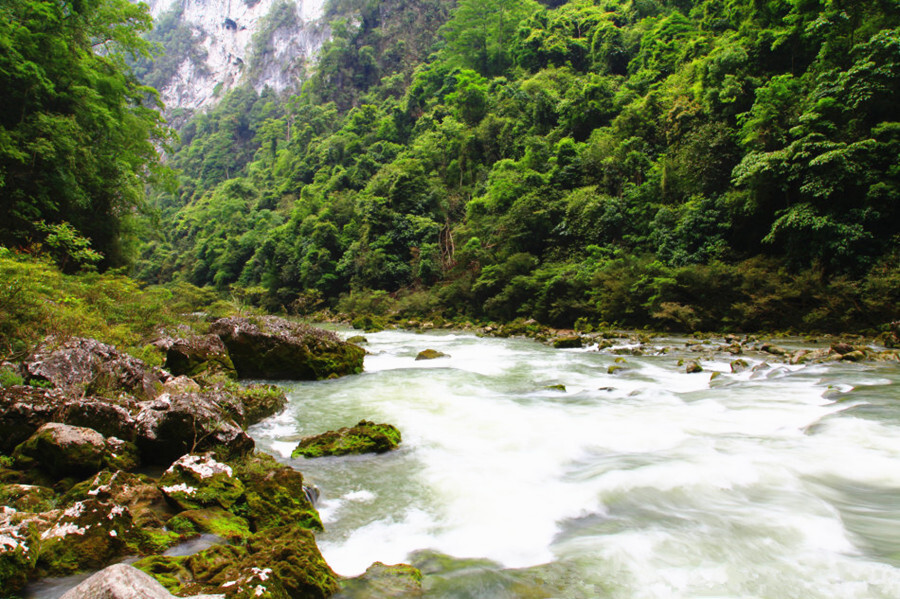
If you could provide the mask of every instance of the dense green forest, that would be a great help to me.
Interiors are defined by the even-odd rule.
[[[727,0],[419,1],[331,0],[332,36],[302,92],[287,98],[243,87],[230,92],[216,108],[187,122],[167,162],[179,176],[178,189],[154,187],[134,265],[136,276],[150,283],[182,281],[218,289],[275,311],[304,314],[324,308],[402,318],[509,320],[528,317],[557,327],[636,326],[688,330],[796,329],[819,330],[874,329],[900,317],[900,116],[900,4],[892,0]],[[113,255],[110,235],[121,232],[124,208],[140,204],[133,189],[147,171],[128,171],[127,155],[114,162],[119,170],[88,172],[72,187],[33,160],[72,161],[81,143],[68,150],[49,144],[15,145],[22,126],[53,127],[53,121],[22,119],[22,106],[38,106],[56,118],[25,73],[17,105],[5,93],[0,134],[0,185],[4,185],[3,243],[19,242],[35,221],[69,221],[104,254]],[[105,87],[132,101],[113,115],[143,129],[132,153],[141,157],[154,122],[127,77]],[[78,47],[84,71],[111,59],[71,33],[55,49]],[[10,78],[10,46],[23,53],[17,18],[4,19],[2,77]],[[75,102],[62,117],[70,125],[107,98],[73,94]],[[31,213],[6,197],[35,198]],[[97,204],[110,220],[81,218]],[[1,1],[4,18],[22,4]],[[47,194],[54,184],[73,197]],[[28,0],[54,10],[61,4]]]
[[[149,55],[150,47],[140,34],[149,28],[152,21],[145,5],[135,5],[127,0],[82,0],[70,3],[52,0],[0,0],[0,201],[0,244],[9,247],[45,247],[66,270],[97,263],[104,267],[123,265],[135,251],[134,217],[145,206],[145,185],[160,175],[158,148],[168,139],[155,89],[142,85],[125,64],[125,59]]]

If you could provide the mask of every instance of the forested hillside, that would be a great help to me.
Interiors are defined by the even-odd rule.
[[[900,301],[900,116],[900,5],[893,1],[811,0],[650,1],[640,0],[393,2],[341,0],[328,9],[344,14],[302,95],[285,99],[240,89],[186,127],[171,164],[182,171],[179,192],[155,194],[164,235],[146,243],[138,266],[141,278],[156,282],[176,278],[235,291],[272,309],[302,312],[327,306],[409,317],[533,319],[555,326],[617,324],[683,329],[837,329],[874,327],[897,318]]]

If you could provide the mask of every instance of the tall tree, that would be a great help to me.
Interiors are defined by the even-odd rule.
[[[156,145],[166,138],[166,129],[158,111],[159,100],[155,91],[138,83],[124,61],[125,55],[144,55],[150,50],[139,34],[151,26],[147,5],[121,0],[0,0],[0,131],[0,244],[21,245],[41,239],[37,222],[58,223],[69,222],[105,256],[104,266],[117,265],[125,260],[121,237],[127,217],[143,203],[144,186],[160,168]]]

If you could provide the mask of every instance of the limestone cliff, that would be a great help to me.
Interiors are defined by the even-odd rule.
[[[168,110],[181,109],[195,110],[213,104],[238,83],[249,83],[259,91],[267,86],[278,92],[296,88],[305,76],[306,70],[330,32],[322,17],[324,0],[144,0],[149,6],[156,26],[150,37],[161,44],[166,52],[151,63],[143,63],[137,69],[144,80],[159,90]]]

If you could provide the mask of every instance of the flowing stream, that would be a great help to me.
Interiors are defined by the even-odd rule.
[[[654,340],[652,346],[675,348],[662,355],[626,356],[620,372],[607,374],[617,355],[594,348],[561,351],[530,340],[481,338],[469,334],[387,331],[369,335],[364,374],[335,380],[288,384],[289,409],[250,430],[261,449],[280,456],[321,489],[319,508],[327,530],[317,537],[326,560],[340,575],[358,576],[373,562],[411,562],[424,570],[427,597],[583,597],[900,598],[900,367],[896,364],[765,365],[764,354],[740,356],[758,368],[732,375],[729,354],[688,352],[683,339]],[[354,424],[361,419],[395,424],[404,434],[400,450],[384,455],[310,459],[288,457],[300,437]],[[705,372],[688,375],[677,360],[700,357]],[[416,353],[430,347],[450,357],[415,362]]]

